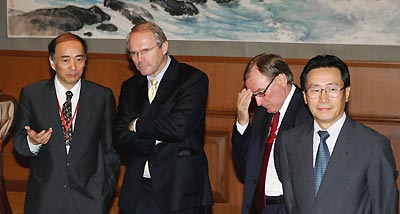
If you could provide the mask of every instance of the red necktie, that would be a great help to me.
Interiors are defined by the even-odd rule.
[[[273,118],[270,127],[270,132],[268,137],[266,141],[266,145],[263,162],[261,169],[257,186],[255,194],[255,205],[259,213],[262,213],[264,208],[266,204],[265,199],[265,187],[266,173],[268,164],[269,156],[270,155],[273,143],[276,137],[276,133],[278,125],[279,117],[280,113],[276,112],[273,116]]]

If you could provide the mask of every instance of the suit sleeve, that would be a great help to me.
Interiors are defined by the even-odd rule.
[[[368,183],[370,194],[372,197],[372,209],[374,214],[386,213],[387,214],[398,214],[398,189],[396,181],[398,174],[395,164],[395,160],[393,154],[389,141],[386,139],[381,143],[379,143],[373,154],[371,158],[370,166],[368,170]]]
[[[115,144],[117,151],[122,153],[127,152],[134,152],[140,154],[149,154],[154,145],[154,140],[146,139],[139,138],[136,132],[129,131],[128,128],[129,123],[134,119],[140,116],[141,112],[137,112],[138,110],[133,108],[130,104],[130,99],[135,99],[135,103],[138,97],[132,94],[133,90],[131,86],[132,82],[124,82],[121,87],[121,92],[119,98],[119,102],[117,114],[116,119],[114,125],[114,138]]]
[[[26,89],[23,88],[21,91],[19,100],[19,104],[17,110],[15,133],[13,137],[13,141],[15,148],[15,149],[20,155],[30,157],[34,157],[35,155],[30,151],[27,139],[27,135],[26,131],[24,127],[28,125],[30,125],[31,117],[32,112],[31,111],[29,98],[27,94],[26,93]]]
[[[150,114],[148,115],[156,115],[155,117],[151,116],[147,116],[139,117],[136,124],[137,134],[142,138],[147,138],[169,142],[179,142],[191,135],[194,132],[199,131],[198,127],[204,122],[208,91],[208,77],[203,73],[199,72],[195,72],[191,75],[187,75],[179,78],[180,83],[175,83],[178,85],[174,95],[168,98],[168,102],[162,103],[158,112]],[[188,70],[186,73],[193,72]]]
[[[289,163],[287,149],[287,143],[284,143],[280,148],[280,154],[281,174],[281,180],[283,187],[285,202],[285,204],[289,213],[292,213],[292,209],[294,197],[292,185],[292,180],[290,172],[290,168]],[[289,141],[288,140],[285,135],[285,133],[283,133],[279,138],[278,140],[285,142]]]
[[[120,164],[119,160],[119,156],[114,149],[112,131],[113,121],[115,113],[115,100],[111,90],[108,90],[106,97],[106,106],[104,114],[103,130],[101,140],[102,138],[102,146],[104,155],[105,165],[105,179],[108,183],[109,191],[107,191],[110,195],[110,200],[115,188]]]
[[[232,140],[232,148],[233,158],[237,171],[238,169],[239,177],[242,179],[244,179],[246,172],[247,159],[248,149],[249,143],[247,139],[250,137],[251,124],[248,125],[242,136],[237,130],[236,121],[234,126],[233,126],[231,142]]]

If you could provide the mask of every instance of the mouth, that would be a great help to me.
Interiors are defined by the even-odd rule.
[[[79,75],[75,73],[76,74],[67,74],[67,77],[70,78],[75,78]]]
[[[328,111],[332,108],[326,107],[319,107],[318,110],[321,111]]]

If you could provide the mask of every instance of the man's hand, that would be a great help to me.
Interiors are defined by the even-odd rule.
[[[249,123],[249,107],[251,102],[252,92],[248,89],[244,89],[238,94],[237,107],[237,119],[239,124],[241,125],[245,125]]]
[[[136,132],[136,122],[138,118],[133,119],[131,122],[130,122],[128,126],[128,130],[132,132]]]
[[[33,130],[29,127],[31,126],[26,126],[23,128],[25,128],[29,138],[30,143],[35,144],[33,145],[44,144],[48,144],[46,143],[50,140],[52,133],[52,128],[50,128],[46,131],[47,130],[42,130],[41,132],[37,133]]]

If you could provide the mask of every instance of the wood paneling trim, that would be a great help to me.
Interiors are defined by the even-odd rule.
[[[222,63],[242,63],[247,64],[250,58],[251,57],[230,57],[208,56],[174,56],[179,60],[187,62],[206,62],[208,61]],[[400,68],[400,61],[362,61],[350,60],[344,62],[350,67],[370,67],[393,68]],[[48,53],[45,51],[30,51],[8,50],[0,50],[0,55],[7,56],[20,56],[39,57],[48,56]],[[91,53],[89,48],[89,58],[98,59],[105,59],[124,60],[128,57],[124,54],[119,54],[97,53]],[[308,59],[286,59],[289,65],[304,65],[307,63]]]
[[[400,117],[376,117],[364,115],[350,114],[351,117],[357,121],[374,123],[385,124],[400,124]],[[216,118],[235,118],[236,116],[236,112],[234,111],[229,111],[211,110],[207,110],[207,117]]]
[[[396,118],[380,117],[373,117],[367,116],[355,115],[351,117],[360,122],[365,122],[377,124],[388,125],[400,125],[400,118]]]

